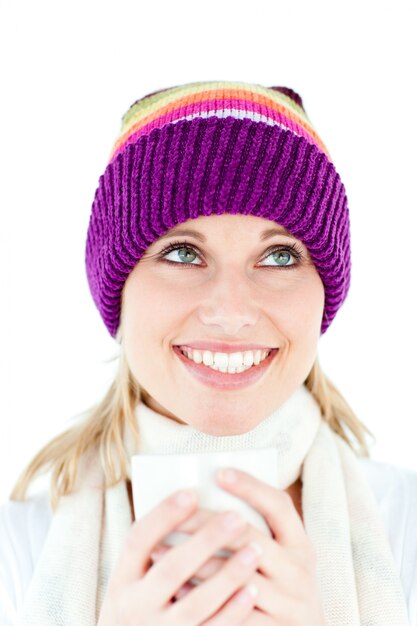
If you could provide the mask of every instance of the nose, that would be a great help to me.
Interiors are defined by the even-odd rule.
[[[217,326],[216,332],[222,334],[224,338],[235,336],[241,337],[257,324],[259,317],[259,308],[256,304],[249,279],[240,271],[229,268],[221,271],[211,280],[206,283],[207,292],[198,309],[200,321],[205,326]]]

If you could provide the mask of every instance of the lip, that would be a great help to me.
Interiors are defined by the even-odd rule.
[[[208,386],[223,390],[237,390],[255,383],[266,373],[279,350],[277,348],[273,349],[266,359],[263,360],[259,365],[251,367],[243,372],[236,374],[223,373],[212,369],[202,364],[198,364],[184,356],[178,346],[173,346],[173,350],[183,364],[194,377],[202,383]]]
[[[259,344],[250,343],[244,344],[234,344],[210,341],[200,341],[196,340],[189,343],[179,344],[173,347],[187,347],[199,350],[208,350],[212,352],[222,352],[224,353],[241,352],[252,350],[270,350],[277,349],[273,346],[267,346]]]

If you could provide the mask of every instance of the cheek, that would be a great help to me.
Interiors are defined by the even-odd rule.
[[[126,347],[133,343],[137,351],[139,345],[142,354],[159,348],[175,333],[186,312],[188,299],[178,297],[178,290],[159,285],[158,281],[145,279],[146,277],[137,275],[134,281],[126,285],[123,306],[123,317],[124,335],[126,339]]]
[[[316,356],[318,343],[321,335],[321,328],[324,306],[324,290],[323,285],[319,276],[315,280],[309,282],[300,301],[298,309],[299,314],[298,321],[298,332],[297,341],[308,362],[313,362]]]
[[[298,384],[306,379],[312,367],[317,356],[318,343],[320,338],[324,303],[324,289],[320,277],[314,277],[304,283],[303,288],[294,292],[290,301],[287,301],[286,318],[281,327],[285,337],[286,345],[284,351],[286,355],[283,362],[286,368],[288,380],[293,380]]]
[[[276,294],[275,303],[276,320],[277,326],[281,326],[283,332],[291,342],[309,343],[312,339],[316,341],[320,335],[321,324],[324,306],[324,290],[322,282],[319,276],[316,272],[312,272],[291,284],[287,284],[287,288]]]
[[[299,327],[305,331],[309,329],[320,329],[324,306],[324,289],[321,281],[319,278],[313,281],[308,281],[305,285],[303,290],[297,294],[296,306],[297,316]]]
[[[297,379],[303,380],[307,377],[317,355],[318,344],[320,337],[324,303],[324,289],[319,276],[318,280],[306,281],[302,289],[295,291],[292,295],[291,299],[287,301],[285,309],[285,319],[280,326],[284,337],[285,346],[284,350],[289,360],[284,360],[289,370],[294,372]]]

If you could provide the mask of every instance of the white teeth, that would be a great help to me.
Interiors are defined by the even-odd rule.
[[[186,347],[181,347],[181,350],[184,355],[198,364],[202,363],[206,366],[212,369],[226,373],[239,373],[249,369],[253,365],[257,365],[266,358],[270,352],[269,350],[259,350],[231,353],[212,352],[207,350],[202,351],[193,349]]]

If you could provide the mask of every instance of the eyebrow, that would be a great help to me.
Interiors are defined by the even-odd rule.
[[[199,232],[191,229],[180,229],[173,232],[169,232],[161,236],[160,239],[163,239],[176,236],[192,236],[204,243],[206,240],[205,236]],[[296,239],[290,232],[283,227],[279,227],[277,228],[271,228],[266,230],[262,232],[260,237],[260,241],[264,241],[276,235],[284,235],[291,238]]]

